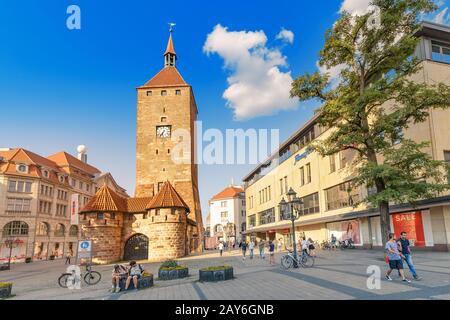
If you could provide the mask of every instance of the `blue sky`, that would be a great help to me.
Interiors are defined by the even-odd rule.
[[[228,128],[279,128],[282,141],[313,114],[314,103],[294,105],[291,109],[277,112],[279,106],[267,105],[277,113],[268,116],[247,117],[236,122],[235,109],[230,108],[223,96],[228,87],[227,78],[234,74],[233,67],[224,68],[224,56],[218,48],[212,48],[208,55],[203,49],[208,36],[219,23],[228,32],[240,31],[247,35],[262,34],[267,38],[262,47],[270,52],[279,52],[284,62],[276,66],[283,76],[291,72],[292,79],[305,72],[315,72],[319,51],[323,44],[325,32],[338,17],[343,0],[309,1],[231,1],[224,2],[208,1],[121,1],[59,0],[23,1],[3,0],[0,5],[0,115],[2,119],[0,129],[0,147],[22,147],[43,155],[50,155],[63,149],[74,154],[77,145],[86,144],[89,149],[89,162],[105,171],[110,171],[119,183],[133,195],[135,186],[135,143],[136,87],[142,85],[161,69],[168,36],[167,22],[176,22],[174,37],[175,47],[179,58],[177,66],[186,81],[193,86],[203,127],[224,130]],[[206,216],[208,199],[229,184],[232,178],[237,184],[255,165],[201,166],[199,186],[203,212]],[[81,30],[68,30],[66,26],[66,8],[73,3],[81,8]],[[429,17],[449,23],[448,1],[440,1],[440,17]],[[276,38],[282,28],[291,31],[294,36],[293,44]],[[348,6],[356,5],[354,0],[346,0]]]

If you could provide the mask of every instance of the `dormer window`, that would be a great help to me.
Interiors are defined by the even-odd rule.
[[[64,176],[59,176],[59,181],[62,183],[64,183],[65,179]]]
[[[49,171],[45,170],[43,171],[43,175],[45,178],[49,178]]]
[[[26,173],[28,172],[28,168],[27,166],[23,164],[18,164],[16,168],[18,172],[22,173]]]

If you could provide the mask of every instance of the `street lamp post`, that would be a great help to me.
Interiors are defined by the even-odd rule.
[[[295,235],[295,222],[300,216],[299,212],[301,204],[303,204],[302,199],[298,198],[296,193],[291,187],[287,194],[287,202],[283,197],[279,205],[279,207],[282,218],[286,220],[291,220],[292,226],[293,248],[293,254],[295,259],[294,263],[294,267],[296,268],[298,267],[297,260],[298,262],[297,255],[297,249]]]

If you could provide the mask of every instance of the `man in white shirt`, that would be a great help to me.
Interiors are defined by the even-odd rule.
[[[220,242],[218,246],[219,252],[220,252],[220,256],[224,255],[223,254],[224,246],[222,242]]]

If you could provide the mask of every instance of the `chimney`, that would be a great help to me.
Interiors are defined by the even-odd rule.
[[[86,163],[87,163],[87,147],[84,145],[80,145],[77,147],[78,155],[78,159],[83,162]]]

